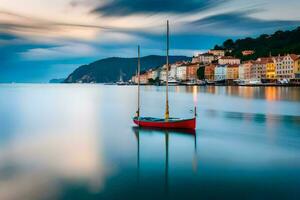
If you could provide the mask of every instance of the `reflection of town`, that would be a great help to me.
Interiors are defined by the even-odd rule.
[[[197,93],[204,93],[216,95],[220,95],[235,96],[244,98],[249,99],[264,99],[268,101],[290,100],[295,101],[300,101],[300,92],[299,88],[295,87],[274,87],[276,86],[268,87],[237,87],[233,86],[221,87],[208,86],[204,87],[196,86],[175,86],[170,88],[169,87],[169,92],[182,93],[193,93],[194,96],[196,92]],[[145,86],[144,89],[146,91],[151,91],[154,89],[150,86]]]
[[[164,188],[167,193],[169,190],[169,161],[170,157],[169,152],[169,145],[171,141],[170,139],[171,135],[177,134],[178,135],[183,135],[191,137],[195,138],[194,139],[194,144],[193,142],[194,148],[194,152],[193,159],[191,163],[194,173],[197,173],[198,166],[197,153],[197,144],[196,131],[194,130],[183,130],[185,129],[179,130],[170,130],[154,129],[150,129],[138,127],[133,127],[133,129],[135,136],[137,140],[137,177],[138,183],[141,183],[141,180],[140,176],[141,174],[140,170],[141,166],[141,161],[140,161],[142,156],[140,153],[141,148],[142,148],[140,144],[142,135],[151,134],[160,134],[164,136],[165,144],[165,156],[164,183]]]
[[[167,79],[170,85],[202,85],[206,84],[229,85],[242,85],[279,84],[284,85],[292,83],[295,84],[300,84],[300,56],[295,54],[277,55],[257,58],[256,60],[250,60],[242,61],[241,59],[230,56],[225,56],[228,52],[224,50],[211,50],[207,52],[193,57],[192,61],[182,61],[174,63],[169,66],[169,73],[167,76],[167,66],[165,65],[161,66],[145,71],[140,74],[140,84],[155,84],[157,85],[166,83]],[[138,83],[138,75],[132,77],[131,81],[134,83]],[[248,50],[241,53],[248,55],[254,54],[256,52]]]

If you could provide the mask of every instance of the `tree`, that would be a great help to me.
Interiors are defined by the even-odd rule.
[[[199,80],[204,80],[205,78],[205,66],[200,66],[197,71],[197,76]]]
[[[226,40],[223,44],[224,48],[227,49],[233,49],[234,48],[234,44],[235,44],[233,40],[231,39]]]

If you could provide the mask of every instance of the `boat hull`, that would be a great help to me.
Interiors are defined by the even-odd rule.
[[[165,119],[149,118],[141,118],[143,117],[137,118],[135,117],[133,120],[135,124],[141,127],[159,128],[174,129],[195,129],[196,127],[196,118],[186,119],[170,119],[167,121],[163,120]]]

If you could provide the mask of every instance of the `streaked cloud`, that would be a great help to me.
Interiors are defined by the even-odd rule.
[[[78,58],[82,57],[95,56],[99,53],[97,49],[89,45],[77,43],[73,43],[63,46],[47,48],[38,48],[30,49],[25,52],[20,53],[21,57],[27,60],[51,60],[55,59],[56,60],[63,59]]]
[[[197,32],[211,33],[219,35],[223,35],[240,36],[242,35],[247,36],[259,33],[268,33],[271,31],[282,29],[284,30],[292,27],[296,27],[300,25],[300,20],[268,20],[251,17],[250,14],[256,13],[259,11],[245,11],[243,12],[238,12],[224,13],[216,15],[211,16],[191,22],[190,26],[194,28]],[[218,32],[215,30],[222,30]]]
[[[177,13],[179,14],[209,9],[217,6],[221,3],[226,2],[223,0],[187,0],[183,1],[173,0],[153,0],[149,1],[141,0],[110,0],[92,11],[95,13],[96,12],[102,15],[113,16],[119,16],[139,14],[168,13]]]

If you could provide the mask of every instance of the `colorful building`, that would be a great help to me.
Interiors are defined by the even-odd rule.
[[[250,80],[251,78],[251,68],[253,65],[253,61],[246,61],[239,65],[239,79],[242,80]]]
[[[212,81],[214,81],[215,75],[215,69],[216,65],[214,64],[208,64],[210,65],[206,65],[205,68],[205,80]]]
[[[221,57],[218,61],[218,63],[221,65],[235,65],[235,64],[239,65],[240,63],[240,59],[232,57],[233,56],[225,56]]]
[[[189,63],[188,65],[187,63],[186,74],[186,79],[189,80],[197,80],[198,78],[197,74],[197,70],[198,70],[200,66],[199,63]]]
[[[296,79],[300,79],[300,55],[296,55],[299,57],[295,60],[294,71],[295,77]]]
[[[226,80],[235,80],[239,78],[239,65],[237,64],[233,65],[229,65],[227,66],[226,75]]]
[[[292,79],[296,77],[295,74],[297,74],[299,63],[299,56],[295,54],[289,54],[285,56],[283,56],[283,57],[279,55],[279,56],[275,58],[276,66],[276,78],[279,79]]]
[[[276,65],[273,59],[274,58],[269,57],[271,58],[267,58],[266,61],[267,62],[266,65],[266,79],[275,79],[276,77]]]
[[[227,69],[227,65],[217,65],[215,68],[214,74],[215,76],[214,80],[217,81],[222,81],[226,79]]]
[[[268,63],[267,59],[263,58],[259,58],[253,63],[253,67],[252,65],[250,72],[251,76],[250,74],[252,80],[256,80],[265,79],[266,77],[266,64]]]

